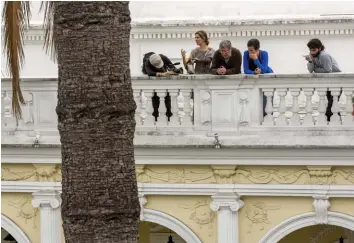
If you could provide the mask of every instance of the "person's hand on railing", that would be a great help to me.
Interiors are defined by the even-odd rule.
[[[256,68],[254,72],[256,75],[262,74],[261,73],[261,69],[260,68]]]

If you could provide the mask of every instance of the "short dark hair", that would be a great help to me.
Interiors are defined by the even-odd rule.
[[[247,44],[247,47],[254,47],[255,50],[259,50],[260,46],[260,43],[258,39],[250,39]]]
[[[311,39],[308,43],[307,45],[309,49],[317,49],[324,50],[325,48],[321,41],[319,39],[315,38],[316,39]]]

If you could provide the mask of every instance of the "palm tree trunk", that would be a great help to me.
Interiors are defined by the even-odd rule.
[[[135,129],[135,123],[134,116],[136,105],[133,98],[129,65],[130,61],[129,39],[130,35],[130,20],[129,2],[89,2],[75,1],[73,2],[55,2],[54,11],[54,37],[57,45],[59,82],[58,87],[58,101],[57,110],[62,152],[62,215],[65,238],[67,243],[86,243],[90,242],[99,243],[137,243],[139,216],[140,211],[134,162],[134,152],[133,141]]]

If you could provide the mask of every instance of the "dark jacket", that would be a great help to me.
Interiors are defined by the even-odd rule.
[[[164,63],[164,66],[160,69],[158,69],[151,64],[150,63],[149,59],[146,60],[144,65],[145,65],[146,72],[148,76],[156,76],[156,73],[160,73],[167,72],[169,66],[173,66],[173,64],[170,59],[162,54],[159,54]]]
[[[211,73],[215,75],[218,75],[216,70],[222,66],[223,66],[227,69],[226,74],[227,75],[236,74],[240,74],[241,70],[242,56],[239,50],[235,48],[232,48],[231,56],[227,63],[225,61],[224,57],[221,55],[220,50],[217,50],[214,55],[212,62]]]

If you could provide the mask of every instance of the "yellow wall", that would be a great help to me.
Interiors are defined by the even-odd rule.
[[[2,198],[1,201],[1,213],[9,218],[27,235],[31,242],[36,243],[40,243],[40,219],[39,210],[33,208],[31,203],[32,199],[32,195],[29,193],[1,193]]]
[[[330,201],[331,205],[329,209],[330,211],[337,212],[354,216],[354,198],[331,198]]]
[[[147,198],[148,204],[147,202],[146,208],[152,209],[156,210],[161,211],[174,217],[178,219],[188,226],[200,239],[204,243],[215,243],[217,240],[217,226],[216,217],[215,213],[210,210],[210,206],[211,197],[205,196],[148,196]]]
[[[240,242],[251,242],[257,243],[270,229],[279,224],[286,219],[299,214],[313,211],[312,202],[313,202],[312,198],[288,197],[243,197],[242,199],[245,203],[244,207],[240,210],[239,215]]]

